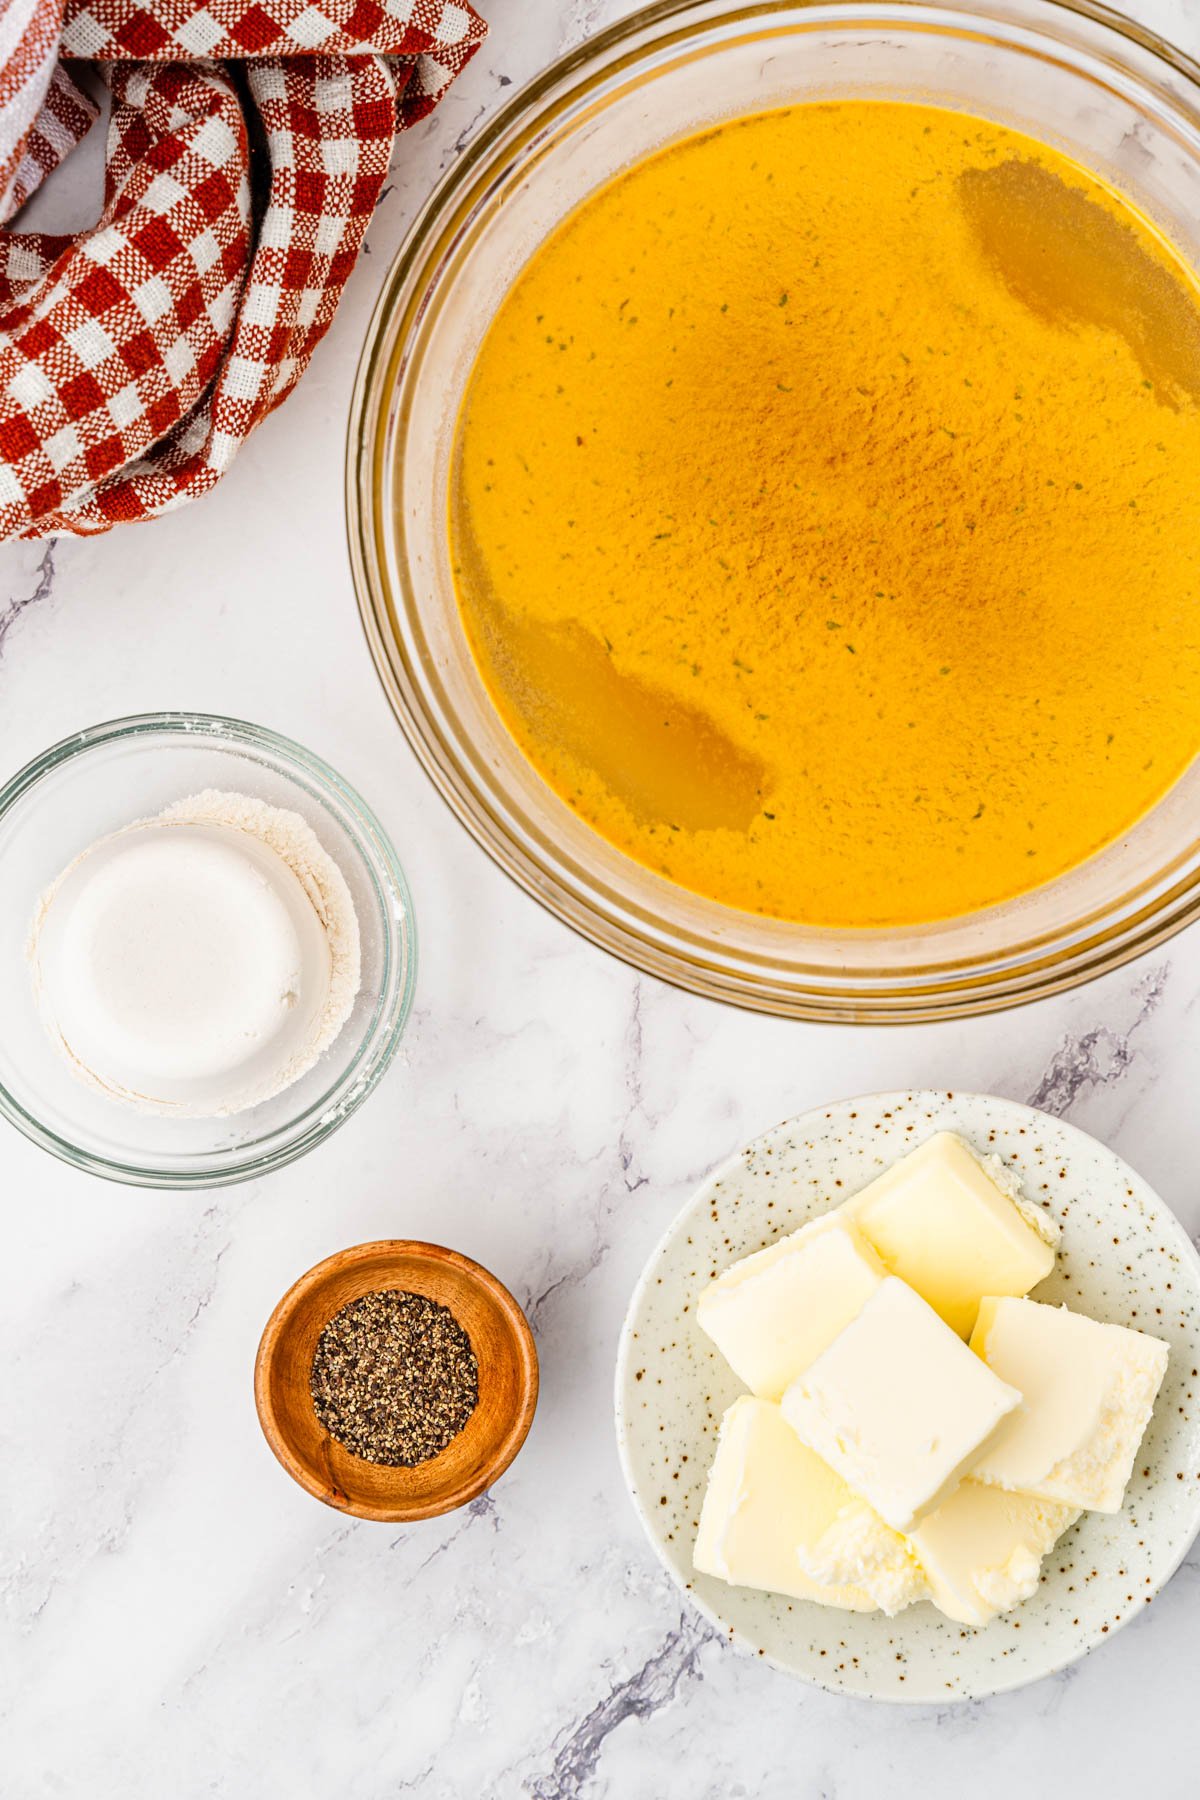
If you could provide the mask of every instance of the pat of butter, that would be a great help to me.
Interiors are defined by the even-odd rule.
[[[804,1443],[814,1450],[897,1531],[907,1533],[923,1515],[941,1505],[976,1461],[1008,1414],[1020,1404],[1021,1395],[985,1367],[923,1299],[897,1277],[889,1276],[878,1286],[852,1322],[786,1391],[782,1411]]]
[[[873,1610],[880,1604],[871,1588],[891,1599],[918,1581],[905,1542],[868,1512],[833,1471],[799,1441],[776,1404],[743,1395],[724,1414],[701,1516],[693,1558],[695,1569],[735,1585],[761,1589],[855,1611]],[[802,1566],[802,1557],[816,1556],[818,1546],[845,1509],[858,1507],[868,1516],[861,1528],[866,1549],[862,1561],[866,1582],[831,1582],[812,1577]]]
[[[951,1620],[982,1627],[998,1614],[1008,1611],[1036,1592],[1043,1556],[1079,1516],[1078,1509],[988,1487],[965,1479],[945,1503],[916,1526],[908,1541],[926,1577],[930,1599]]]
[[[1001,1297],[983,1299],[970,1345],[999,1377],[1020,1388],[1025,1406],[1005,1422],[972,1471],[979,1480],[1068,1505],[1108,1512],[1118,1511],[1167,1366],[1168,1345],[1147,1334],[1042,1303]]]
[[[852,1228],[822,1218],[731,1266],[702,1292],[697,1303],[697,1320],[736,1373],[756,1395],[776,1400],[855,1316],[887,1273],[877,1257]]]
[[[876,1606],[890,1617],[928,1595],[927,1583],[907,1539],[890,1529],[864,1501],[854,1495],[815,1543],[802,1542],[797,1552],[802,1569],[816,1580],[833,1587],[850,1585],[868,1592]]]
[[[854,1223],[893,1273],[909,1283],[962,1337],[969,1337],[983,1295],[1023,1296],[1051,1271],[1060,1231],[1055,1221],[1021,1196],[1018,1179],[996,1156],[981,1160],[964,1140],[953,1133],[940,1132],[892,1166],[838,1210]]]

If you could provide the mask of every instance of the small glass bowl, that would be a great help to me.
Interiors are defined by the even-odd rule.
[[[35,1142],[80,1170],[131,1185],[172,1189],[226,1185],[262,1175],[302,1156],[343,1124],[372,1092],[396,1052],[411,1006],[417,963],[412,901],[396,854],[378,821],[355,791],[313,753],[267,729],[236,720],[191,712],[138,715],[89,728],[41,753],[0,791],[0,1112]],[[354,900],[361,935],[362,982],[350,1019],[319,1062],[293,1085],[243,1114],[213,1120],[148,1116],[91,1090],[72,1074],[48,1035],[35,1001],[25,950],[37,899],[64,868],[96,839],[208,787],[243,793],[301,814],[342,870]]]
[[[436,787],[469,831],[515,881],[579,933],[638,967],[706,996],[773,1013],[852,1024],[931,1020],[985,1012],[1046,996],[1119,966],[1200,917],[1200,759],[1145,819],[1075,870],[1006,904],[912,929],[832,930],[759,917],[692,894],[622,854],[558,797],[523,756],[483,685],[461,625],[448,553],[447,490],[459,404],[482,336],[532,252],[586,196],[625,167],[680,138],[739,114],[800,102],[871,98],[914,101],[987,117],[1055,146],[1131,196],[1193,266],[1200,264],[1200,67],[1156,36],[1090,0],[662,0],[591,36],[496,111],[453,164],[388,271],[363,350],[351,412],[347,460],[348,533],[355,584],[371,652],[400,725]]]

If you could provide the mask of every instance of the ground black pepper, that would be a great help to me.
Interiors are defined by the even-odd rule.
[[[465,1426],[478,1402],[478,1364],[468,1336],[448,1308],[424,1296],[400,1290],[383,1290],[365,1294],[342,1308],[324,1327],[317,1344],[310,1377],[310,1391],[319,1421],[334,1439],[356,1455],[380,1465],[412,1467],[440,1453]]]

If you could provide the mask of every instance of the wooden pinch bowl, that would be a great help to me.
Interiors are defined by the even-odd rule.
[[[536,1406],[539,1382],[537,1355],[529,1325],[518,1303],[493,1274],[454,1250],[419,1241],[384,1239],[340,1251],[308,1270],[279,1301],[264,1330],[255,1364],[255,1399],[261,1427],[276,1458],[303,1488],[328,1505],[361,1518],[390,1522],[416,1521],[460,1508],[493,1484],[513,1460],[526,1438]],[[448,1307],[468,1335],[478,1363],[478,1404],[464,1428],[439,1454],[411,1468],[374,1464],[344,1449],[318,1422],[310,1392],[310,1372],[318,1339],[327,1322],[348,1303],[370,1292],[390,1289],[417,1293]]]

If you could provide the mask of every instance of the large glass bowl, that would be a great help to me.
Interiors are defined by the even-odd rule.
[[[692,894],[635,863],[581,821],[545,784],[511,739],[478,674],[460,623],[449,564],[446,522],[448,475],[456,415],[475,353],[501,298],[534,249],[585,196],[624,167],[677,138],[730,116],[799,100],[874,97],[935,103],[988,117],[1058,147],[1133,197],[1193,264],[1200,261],[1200,68],[1147,31],[1086,0],[951,0],[950,4],[840,0],[737,6],[718,0],[675,0],[641,12],[587,42],[521,91],[474,139],[432,198],[387,275],[360,364],[348,434],[349,543],[362,616],[381,678],[404,731],[442,795],[493,859],[558,917],[625,960],[696,992],[766,1011],[851,1022],[932,1019],[1002,1007],[1071,986],[1147,950],[1200,912],[1200,762],[1130,834],[1073,871],[1011,903],[917,929],[833,931],[762,919]]]
[[[415,922],[408,888],[394,850],[371,810],[340,776],[313,753],[268,729],[235,720],[197,713],[157,713],[126,718],[87,729],[45,751],[0,788],[0,1113],[41,1146],[79,1169],[132,1185],[173,1189],[220,1186],[259,1176],[301,1157],[344,1123],[374,1090],[395,1054],[411,1008],[416,966]],[[295,1083],[242,1113],[207,1120],[144,1114],[89,1088],[73,1075],[45,1029],[24,953],[38,898],[73,859],[99,837],[209,788],[245,794],[301,815],[344,875],[354,903],[361,940],[361,985],[348,1021],[316,1064]]]

